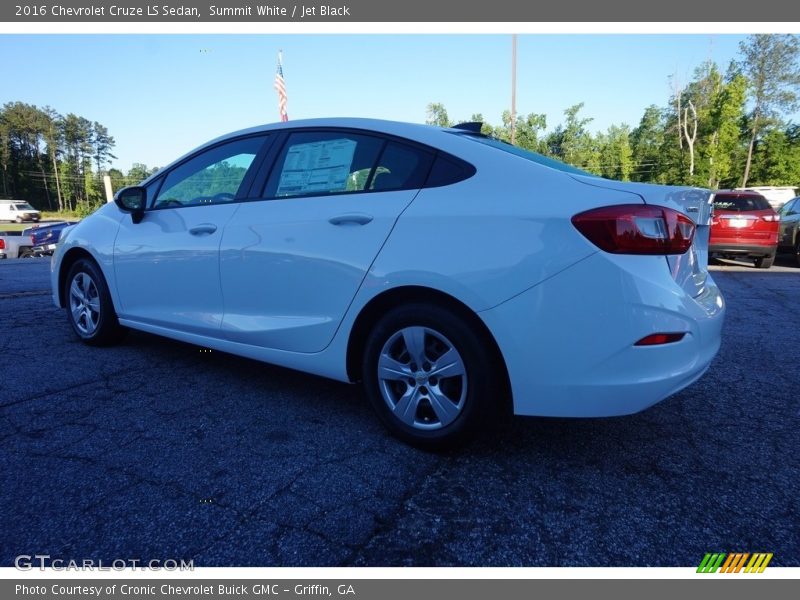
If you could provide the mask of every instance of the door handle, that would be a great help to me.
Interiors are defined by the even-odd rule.
[[[336,225],[363,225],[367,224],[373,220],[373,216],[361,213],[351,213],[336,216],[329,219],[329,223]]]
[[[201,224],[189,229],[189,233],[193,235],[201,235],[210,234],[214,233],[217,229],[217,225],[205,223],[207,224]]]

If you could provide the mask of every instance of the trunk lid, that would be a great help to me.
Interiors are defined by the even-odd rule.
[[[674,280],[692,297],[697,297],[703,292],[708,275],[708,246],[714,194],[707,189],[685,186],[673,186],[628,182],[623,182],[588,176],[570,175],[576,180],[587,185],[633,193],[641,197],[645,204],[662,206],[674,209],[687,215],[697,226],[692,246],[685,254],[664,256]]]

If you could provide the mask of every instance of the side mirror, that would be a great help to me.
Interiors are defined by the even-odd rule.
[[[115,196],[114,200],[117,206],[125,212],[131,213],[133,223],[138,224],[143,218],[146,205],[147,194],[145,188],[137,186],[131,186],[121,189]]]

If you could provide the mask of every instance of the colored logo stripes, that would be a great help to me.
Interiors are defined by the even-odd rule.
[[[697,573],[714,573],[718,571],[721,573],[738,573],[743,570],[746,573],[763,573],[773,556],[773,553],[707,553],[704,557],[697,569]]]

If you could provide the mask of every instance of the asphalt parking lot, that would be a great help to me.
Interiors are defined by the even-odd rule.
[[[357,388],[133,331],[118,348],[94,349],[81,345],[49,298],[48,260],[0,261],[0,566],[12,566],[18,554],[46,554],[63,559],[193,559],[196,566],[393,566],[696,566],[706,552],[773,552],[772,566],[800,566],[800,404],[797,348],[800,329],[800,269],[784,259],[767,272],[727,262],[712,269],[729,307],[721,352],[702,381],[637,416],[586,420],[509,418],[470,446],[448,454],[427,454],[399,444],[384,433]]]

